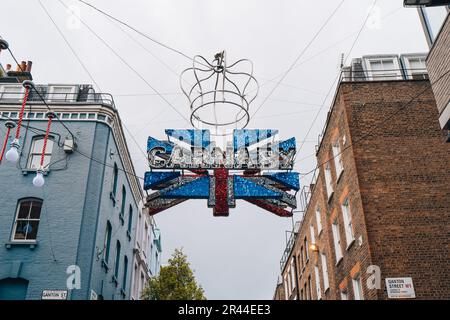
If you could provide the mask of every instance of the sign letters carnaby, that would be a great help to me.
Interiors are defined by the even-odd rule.
[[[166,129],[167,140],[159,140],[149,136],[147,147],[150,171],[146,173],[144,184],[144,190],[156,190],[148,196],[146,205],[149,209],[150,214],[155,214],[189,199],[208,199],[208,207],[213,208],[215,216],[228,216],[230,208],[236,207],[236,199],[243,199],[280,216],[291,216],[296,204],[295,195],[290,192],[299,190],[299,173],[292,172],[296,146],[295,138],[282,141],[278,141],[278,131],[269,129],[262,130],[254,129],[233,130],[232,141],[221,141],[222,146],[218,146],[218,141],[211,141],[209,130],[177,129]]]

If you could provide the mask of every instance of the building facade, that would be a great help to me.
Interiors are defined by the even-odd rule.
[[[0,244],[0,299],[43,299],[48,298],[71,299],[132,299],[134,251],[137,238],[138,216],[146,216],[142,211],[143,191],[134,170],[123,132],[120,118],[111,95],[96,93],[90,85],[53,84],[35,86],[47,103],[47,107],[35,92],[31,91],[25,111],[20,138],[21,147],[19,159],[15,165],[3,159],[0,165]],[[0,81],[0,140],[4,141],[7,121],[17,122],[24,91],[22,84],[24,73],[5,70]],[[53,120],[45,155],[45,185],[41,188],[34,187],[32,181],[37,169],[47,124],[46,113],[50,107],[61,121]],[[9,148],[12,137],[7,142]]]
[[[156,224],[154,218],[146,212],[149,209],[143,209],[143,213],[140,213],[138,218],[136,239],[134,248],[133,263],[133,282],[131,298],[134,300],[140,300],[142,295],[143,290],[151,277],[157,276],[159,273],[161,258],[162,247],[161,246],[161,237],[159,229]]]
[[[367,56],[354,60],[351,67],[345,69],[324,129],[317,153],[318,168],[310,185],[302,190],[303,216],[288,245],[281,261],[281,271],[284,293],[274,296],[300,300],[319,299],[345,300],[350,299],[386,299],[398,297],[395,286],[401,281],[407,290],[400,297],[422,299],[450,299],[450,281],[446,274],[448,269],[450,220],[449,184],[450,146],[442,143],[442,132],[439,125],[435,99],[429,81],[421,70],[421,76],[409,74],[404,68],[393,70],[392,64],[402,65],[400,56]],[[424,55],[405,55],[405,59],[418,59]]]
[[[430,48],[426,63],[436,102],[439,113],[439,120],[441,127],[447,134],[446,141],[450,143],[450,49],[450,1],[434,0],[424,1],[418,8],[419,15],[427,42]],[[411,0],[406,0],[404,4],[408,4]],[[413,5],[416,3],[410,3]]]

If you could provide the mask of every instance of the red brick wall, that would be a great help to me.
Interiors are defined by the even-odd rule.
[[[344,171],[337,180],[334,160],[330,161],[334,194],[328,201],[323,166],[318,171],[318,177],[294,247],[291,254],[299,257],[304,238],[311,244],[310,225],[314,226],[316,242],[320,252],[309,251],[309,260],[302,269],[298,263],[299,287],[303,288],[311,276],[313,288],[313,299],[316,299],[314,266],[318,265],[323,299],[340,299],[340,291],[346,289],[349,299],[354,299],[352,277],[361,275],[364,299],[387,299],[384,282],[386,277],[412,277],[418,299],[441,299],[450,297],[450,279],[447,274],[449,258],[450,210],[450,145],[442,143],[442,135],[438,122],[438,114],[432,91],[428,81],[397,81],[389,82],[342,83],[339,88],[327,128],[317,156],[318,163],[323,163],[332,158],[332,146],[338,137],[342,152]],[[341,206],[346,197],[349,201],[355,241],[347,248],[345,236],[343,215]],[[382,290],[369,290],[366,285],[368,267],[374,264],[381,268]],[[338,220],[343,258],[337,264],[331,227],[334,220]],[[326,253],[327,259],[330,289],[324,292],[320,253]],[[317,205],[321,206],[322,233],[318,236],[315,212]],[[427,92],[410,105],[404,106],[409,100],[423,89]]]
[[[387,277],[412,277],[417,298],[450,298],[450,279],[447,274],[449,262],[450,212],[450,145],[442,143],[442,135],[438,122],[438,114],[433,94],[428,81],[408,81],[406,82],[354,84],[346,84],[341,87],[342,93],[345,97],[348,121],[353,141],[360,141],[352,147],[355,158],[372,263],[381,267],[383,279]],[[397,113],[409,99],[428,87],[430,89],[414,102]],[[387,299],[387,293],[383,290],[378,293],[378,298]],[[378,123],[378,129],[368,130]]]

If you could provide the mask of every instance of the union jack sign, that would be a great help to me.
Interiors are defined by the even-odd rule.
[[[167,140],[159,140],[149,136],[147,147],[149,163],[151,170],[145,174],[144,189],[154,191],[147,196],[146,205],[151,216],[190,199],[203,199],[207,200],[208,207],[213,209],[214,216],[229,216],[229,208],[236,208],[236,199],[242,199],[282,217],[290,217],[297,205],[295,194],[300,189],[299,174],[291,171],[296,150],[295,138],[283,141],[278,141],[278,130],[234,130],[232,141],[221,141],[226,145],[222,148],[217,145],[217,141],[211,141],[209,131],[188,129],[182,130],[166,129]]]

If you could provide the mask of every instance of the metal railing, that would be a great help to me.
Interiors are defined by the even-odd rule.
[[[114,109],[115,105],[114,100],[111,94],[105,93],[86,93],[82,92],[74,93],[54,93],[40,92],[40,95],[32,91],[29,96],[28,101],[30,102],[37,103],[42,102],[42,97],[47,103],[56,104],[76,104],[80,103],[91,104],[100,104],[108,106]],[[10,92],[6,92],[2,91],[4,92],[0,92],[0,102],[22,102],[24,91]]]
[[[423,80],[428,79],[428,73],[425,68],[407,69],[397,69],[375,70],[353,70],[348,67],[346,71],[345,67],[341,74],[340,82],[352,82],[375,81],[416,80]]]

